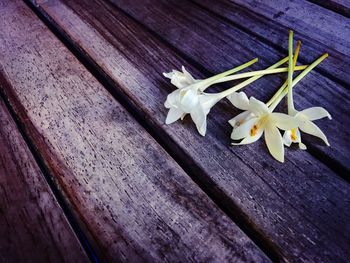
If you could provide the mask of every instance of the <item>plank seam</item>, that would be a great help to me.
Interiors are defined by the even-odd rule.
[[[349,175],[350,171],[342,164],[338,161],[326,155],[320,151],[312,145],[308,145],[308,152],[319,161],[323,163],[345,181],[350,183],[350,179],[348,175]],[[204,10],[225,21],[226,22],[231,24],[244,32],[252,35],[257,38],[262,42],[267,45],[271,46],[276,49],[280,52],[285,52],[288,50],[285,50],[279,46],[271,42],[267,39],[261,37],[248,29],[245,28],[224,17],[217,13],[210,10],[194,1],[190,0],[193,4]],[[347,89],[347,84],[343,81],[337,78],[330,75],[330,74],[319,68],[314,70],[323,75],[329,79],[334,81],[338,84]],[[202,70],[202,67],[199,68],[208,75],[213,74],[206,70]],[[302,63],[307,64],[306,61],[301,60]],[[246,9],[244,6],[242,9]],[[184,54],[185,59],[187,59],[185,56]]]
[[[91,262],[98,263],[102,262],[100,261],[95,251],[81,228],[78,223],[75,217],[71,211],[69,206],[64,199],[63,195],[60,193],[59,189],[53,180],[49,169],[46,165],[39,152],[37,152],[35,145],[25,131],[24,125],[16,113],[4,90],[3,85],[10,85],[7,81],[5,77],[0,70],[0,99],[4,101],[5,105],[9,112],[20,134],[28,147],[29,150],[33,156],[35,161],[43,175],[44,179],[47,183],[55,198],[58,204],[62,210],[68,222],[76,236],[83,249]]]
[[[23,0],[55,35],[65,45],[102,85],[135,119],[179,165],[190,177],[208,196],[249,238],[274,262],[281,262],[284,258],[283,252],[256,227],[246,214],[242,212],[238,205],[233,203],[229,196],[217,188],[213,188],[214,182],[209,178],[204,179],[196,175],[205,173],[205,171],[193,162],[192,158],[188,158],[181,147],[179,147],[167,133],[158,129],[156,124],[151,120],[147,121],[143,114],[121,89],[116,89],[117,84],[100,66],[69,37],[46,13],[40,6],[36,6],[27,0]],[[198,63],[189,58],[188,60],[200,68],[202,68]],[[203,68],[203,72],[209,72]],[[180,53],[176,48],[172,47],[175,50]],[[147,27],[145,30],[150,31]],[[163,42],[165,40],[159,39]],[[134,20],[132,17],[129,18]]]
[[[252,31],[247,28],[244,27],[223,16],[192,0],[187,0],[189,1],[198,7],[205,11],[210,13],[220,19],[246,33],[252,35],[264,44],[269,46],[275,49],[280,52],[284,52],[286,55],[288,50],[268,40],[268,38],[264,38]],[[325,70],[321,68],[312,69],[327,78],[338,84],[348,91],[349,87],[348,83],[341,79],[332,75]],[[240,5],[241,4],[233,3],[236,5],[247,12],[253,13],[255,15],[259,16],[263,16],[263,15],[257,13],[245,7]],[[300,58],[299,61],[304,64],[310,63],[308,62]],[[283,25],[280,25],[286,28],[286,33],[290,29]],[[263,18],[268,19],[268,18],[264,16],[265,17]]]
[[[319,6],[326,9],[343,16],[347,18],[350,18],[350,10],[345,7],[346,10],[342,9],[340,5],[336,3],[331,3],[331,1],[313,0],[306,0],[311,3]]]

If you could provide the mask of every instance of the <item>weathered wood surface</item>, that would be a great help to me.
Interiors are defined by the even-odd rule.
[[[117,5],[141,22],[145,24],[170,43],[204,68],[212,72],[219,72],[258,56],[261,61],[252,68],[268,66],[287,54],[268,46],[257,39],[225,22],[214,18],[210,13],[200,10],[192,4],[186,1],[178,2],[170,2],[148,1],[143,5],[137,5],[135,0],[133,2],[127,1],[113,1]],[[338,136],[330,136],[331,148],[325,147],[322,143],[316,144],[314,138],[303,137],[311,150],[317,151],[318,158],[324,159],[334,167],[338,167],[337,171],[342,173],[349,178],[350,168],[350,148],[344,143],[350,135],[350,129],[344,129],[344,123],[350,124],[350,115],[346,116],[342,112],[347,112],[350,106],[350,98],[348,90],[322,75],[314,72],[308,76],[309,82],[303,82],[296,87],[296,102],[299,109],[315,106],[323,106],[335,117],[331,125],[327,125],[327,120],[320,121],[322,129],[329,135],[336,134]],[[283,80],[273,77],[258,81],[252,90],[255,97],[266,99],[280,86]],[[284,41],[279,44],[286,46],[288,29],[280,31],[278,35],[285,35]],[[306,61],[309,63],[322,54],[321,52]],[[170,7],[174,10],[169,14]],[[326,59],[322,64],[328,64]],[[335,116],[344,116],[340,119]],[[301,53],[305,53],[302,48]]]
[[[263,1],[255,4],[253,9],[249,6],[245,6],[239,5],[237,1],[233,2],[220,0],[213,2],[209,0],[192,0],[198,5],[219,16],[234,27],[238,27],[268,44],[287,54],[286,35],[281,32],[288,32],[289,28],[295,30],[295,39],[302,39],[302,48],[299,57],[299,62],[308,63],[327,51],[330,55],[327,59],[326,63],[322,63],[314,69],[317,71],[327,75],[326,76],[339,82],[347,89],[350,84],[350,53],[342,53],[332,46],[336,43],[331,35],[336,32],[327,32],[322,41],[314,38],[323,33],[319,31],[302,30],[306,25],[301,25],[305,20],[294,19],[293,23],[286,21],[284,14],[285,10],[281,6],[281,2],[274,1],[273,5],[276,10],[273,13],[269,12],[263,12],[267,7],[264,5],[269,3]],[[343,30],[346,25],[338,29],[335,25],[333,30],[340,30],[343,34]],[[308,13],[313,16],[315,10],[310,9]],[[334,16],[326,22],[331,23],[329,20],[337,19]],[[310,4],[304,7],[309,8],[314,6]],[[284,22],[276,21],[275,16]],[[321,20],[317,16],[314,21]]]
[[[96,70],[105,75],[114,87],[119,96],[129,101],[131,107],[159,136],[165,145],[171,145],[174,156],[185,165],[195,178],[205,186],[208,192],[223,204],[228,212],[235,220],[240,221],[259,243],[281,260],[302,261],[344,261],[349,257],[348,244],[350,239],[349,212],[349,185],[328,168],[306,152],[291,150],[287,151],[287,160],[284,166],[272,160],[261,142],[245,147],[229,147],[230,128],[226,121],[238,112],[224,102],[212,111],[216,118],[209,117],[207,137],[203,138],[196,134],[193,124],[189,120],[169,126],[164,125],[166,111],[163,104],[167,94],[174,89],[159,73],[184,65],[197,76],[200,76],[195,66],[217,72],[234,66],[256,56],[256,49],[265,56],[258,67],[264,67],[284,55],[252,38],[246,34],[223,23],[219,25],[212,17],[184,1],[178,4],[173,1],[144,1],[141,5],[134,1],[113,1],[114,5],[101,1],[55,1],[36,4],[36,9],[42,14],[62,33],[66,40],[81,50],[81,55],[93,62]],[[297,100],[299,106],[309,106],[320,100],[324,101],[333,115],[347,111],[348,95],[347,91],[318,73],[312,73],[303,83],[303,89],[298,90]],[[254,85],[254,92],[264,98],[279,86],[277,80],[269,78]],[[217,28],[229,29],[232,38],[218,34]],[[335,143],[337,139],[332,137],[335,133],[330,126],[326,131],[330,136],[331,144]],[[348,157],[343,155],[339,160],[348,167]],[[343,102],[338,108],[329,107],[334,101]],[[342,138],[348,129],[336,133]],[[213,31],[206,25],[215,23]],[[328,125],[340,127],[336,121]],[[322,93],[317,93],[320,87],[325,87]],[[240,42],[233,42],[233,38],[240,38]],[[344,122],[349,123],[348,117],[344,116]],[[123,7],[124,13],[115,6]],[[325,128],[326,123],[321,122],[321,127]],[[143,25],[138,24],[135,20],[139,20]]]
[[[346,0],[330,0],[326,1],[322,0],[308,0],[311,2],[319,5],[327,9],[329,9],[344,16],[348,18],[350,18],[350,1]]]
[[[207,262],[243,262],[247,261],[268,262],[269,260],[243,232],[211,201],[179,166],[78,61],[63,45],[21,1],[7,1],[7,8],[0,10],[4,21],[0,25],[1,38],[0,47],[1,63],[4,67],[3,78],[5,95],[25,128],[26,132],[64,195],[101,259],[110,262]],[[128,65],[118,64],[121,68]]]
[[[292,1],[286,0],[280,0],[277,2],[273,0],[230,0],[230,1],[241,5],[283,25],[290,28],[294,28],[299,32],[306,36],[310,36],[313,40],[323,43],[329,47],[340,52],[346,56],[350,56],[350,41],[349,37],[350,33],[350,28],[349,19],[341,15],[304,0],[296,0]]]
[[[44,178],[42,173],[10,115],[6,108],[1,96],[0,99],[0,262],[4,263],[39,262],[90,262],[84,253],[78,240],[71,228],[62,210]]]

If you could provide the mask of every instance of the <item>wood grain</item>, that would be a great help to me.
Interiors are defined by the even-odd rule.
[[[350,18],[350,2],[347,0],[330,0],[326,1],[320,0],[310,0],[308,1],[319,5],[327,9],[329,9],[344,16],[348,18]]]
[[[299,61],[306,64],[327,51],[330,55],[325,62],[317,66],[315,70],[340,83],[347,89],[350,84],[350,64],[349,59],[350,53],[344,54],[333,47],[334,43],[334,39],[329,37],[328,31],[324,41],[319,41],[317,38],[321,31],[306,31],[299,25],[304,21],[295,20],[291,23],[284,24],[273,18],[277,16],[284,20],[283,11],[277,11],[273,16],[270,12],[268,17],[265,17],[259,7],[264,5],[265,1],[258,4],[253,8],[239,5],[238,3],[222,0],[215,1],[215,5],[211,0],[191,0],[201,7],[215,14],[228,23],[239,28],[266,43],[287,54],[286,36],[289,29],[294,29],[295,39],[302,39],[302,48],[299,57]],[[336,34],[335,30],[342,30],[335,26],[331,34]],[[313,9],[307,11],[310,15],[314,13]],[[304,7],[309,8],[313,6],[309,4]],[[273,7],[280,7],[278,3]],[[315,21],[321,18],[316,17]]]
[[[205,23],[217,23],[210,15],[200,12],[189,5],[182,6],[171,1],[144,1],[142,5],[134,1],[114,1],[114,5],[101,1],[66,1],[54,1],[47,3],[36,3],[36,9],[49,20],[66,39],[80,50],[80,54],[94,65],[96,70],[111,80],[118,95],[128,101],[138,116],[142,117],[166,145],[171,145],[174,156],[185,165],[195,178],[205,186],[208,192],[227,207],[226,211],[256,236],[261,242],[269,245],[279,256],[279,260],[299,261],[344,261],[349,256],[347,247],[350,237],[348,218],[350,214],[349,207],[349,185],[321,163],[306,152],[293,150],[287,152],[287,162],[282,165],[272,160],[266,152],[265,146],[261,142],[245,147],[229,147],[230,126],[225,122],[238,112],[222,102],[211,114],[216,117],[209,117],[209,131],[206,137],[202,138],[196,133],[192,123],[188,120],[169,126],[164,125],[166,111],[163,105],[166,95],[173,89],[160,73],[184,65],[197,76],[202,76],[194,65],[203,69],[201,65],[216,71],[229,68],[255,56],[257,45],[260,52],[265,52],[260,68],[279,59],[280,55],[274,49],[262,44],[236,29],[230,27],[230,32],[241,40],[228,45],[228,39],[216,30],[209,31]],[[326,94],[332,94],[332,98],[345,102],[339,106],[344,113],[349,97],[346,91],[322,76],[312,73],[297,97],[298,105],[307,105],[318,100],[326,101]],[[253,90],[262,96],[272,91],[268,89],[269,82],[278,83],[270,78],[259,82]],[[331,85],[332,89],[326,89],[321,97],[315,95],[316,85],[323,86]],[[235,50],[241,50],[234,61]],[[229,28],[225,24],[215,28]],[[326,107],[333,102],[328,101]],[[179,50],[187,56],[182,56]]]
[[[119,7],[139,21],[147,26],[191,59],[207,70],[213,73],[223,71],[242,63],[255,57],[259,57],[260,61],[257,65],[253,65],[254,69],[266,67],[287,55],[265,44],[258,39],[214,17],[209,13],[199,9],[194,5],[186,1],[163,2],[148,0],[146,5],[139,5],[134,2],[120,0],[113,2]],[[314,139],[307,136],[303,137],[310,150],[317,152],[318,158],[323,159],[340,173],[349,179],[350,167],[350,148],[344,143],[350,135],[350,130],[343,128],[345,123],[350,124],[350,115],[344,116],[343,112],[348,112],[350,107],[350,95],[348,90],[322,75],[313,72],[306,78],[310,81],[305,80],[295,88],[295,98],[297,109],[303,109],[315,106],[325,107],[334,116],[342,116],[341,120],[336,117],[329,126],[326,120],[319,121],[321,129],[329,136],[332,147],[326,147],[321,143],[315,143]],[[284,80],[271,76],[253,84],[253,89],[248,89],[248,92],[256,97],[267,101],[281,84]],[[280,44],[287,43],[287,28],[286,31],[280,31],[279,36],[286,36]],[[310,63],[322,53],[318,53],[304,63]],[[88,18],[97,28],[101,28],[96,23],[94,18]],[[328,64],[326,59],[322,64]],[[173,11],[168,13],[172,7]],[[107,29],[113,31],[112,27]],[[171,30],[168,28],[176,28]]]
[[[37,262],[89,262],[89,261],[78,240],[71,228],[62,210],[52,192],[35,160],[6,108],[1,96],[0,99],[0,262],[6,263]]]
[[[269,262],[269,260],[239,228],[221,211],[212,202],[174,161],[79,62],[63,45],[21,1],[8,1],[8,7],[0,11],[5,22],[0,24],[2,35],[0,45],[1,63],[4,69],[2,73],[5,94],[18,116],[27,134],[45,163],[96,250],[103,261],[112,262],[246,262]]]
[[[273,0],[246,0],[229,0],[246,7],[270,19],[287,27],[292,28],[305,35],[310,37],[315,40],[328,46],[328,47],[338,51],[347,56],[350,56],[350,41],[349,37],[350,33],[350,28],[349,19],[341,15],[304,0],[297,0],[291,1],[285,0],[281,0],[277,2]]]

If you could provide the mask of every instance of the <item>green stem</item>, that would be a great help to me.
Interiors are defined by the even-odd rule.
[[[242,70],[250,66],[258,61],[258,58],[255,58],[239,66],[224,72],[211,77],[206,79],[199,82],[201,86],[203,85],[203,88],[199,90],[203,91],[211,85],[217,80],[226,76]]]
[[[285,82],[275,94],[266,104],[268,106],[270,106],[279,96],[288,84],[288,80],[285,81]],[[294,53],[293,62],[294,69],[298,68],[296,66],[299,53],[301,45],[301,41],[298,40],[297,43],[296,49]]]
[[[319,58],[315,61],[301,73],[292,81],[291,87],[293,87],[302,79],[314,68],[319,64],[326,58],[328,57],[328,54],[326,53]],[[285,86],[284,87],[284,88],[280,94],[271,105],[270,108],[273,111],[280,102],[287,94],[289,92],[289,88]],[[283,87],[282,85],[281,89]]]
[[[289,71],[288,70],[288,68],[277,68],[275,69],[270,69],[255,71],[243,73],[238,74],[221,78],[214,82],[215,84],[225,82],[232,80],[240,79],[255,76],[262,75],[280,73]],[[306,69],[308,65],[301,65],[303,66],[298,66],[293,69],[295,70],[302,70]]]
[[[289,54],[288,69],[288,80],[287,78],[288,86],[288,114],[291,115],[295,110],[294,106],[292,90],[293,74],[293,31],[290,30],[289,33],[288,56]]]
[[[248,85],[258,79],[262,77],[264,75],[257,75],[259,76],[255,76],[248,79],[239,84],[217,94],[221,97],[222,98],[223,98],[231,94]],[[268,69],[274,69],[284,64],[288,59],[288,57],[285,58],[279,61],[273,65],[267,68]]]

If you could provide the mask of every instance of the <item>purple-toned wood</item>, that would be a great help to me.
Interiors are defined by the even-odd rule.
[[[266,245],[268,251],[277,255],[279,260],[324,261],[330,260],[343,261],[350,256],[347,248],[350,238],[348,219],[350,212],[348,208],[350,187],[346,182],[307,152],[291,149],[287,151],[286,163],[281,166],[268,155],[262,142],[244,147],[230,147],[228,120],[238,112],[226,103],[220,103],[209,117],[209,130],[205,138],[199,137],[189,119],[169,126],[163,125],[166,114],[163,104],[167,94],[174,89],[160,73],[184,65],[198,77],[202,76],[198,70],[204,68],[213,72],[224,70],[262,54],[261,63],[253,68],[262,68],[286,55],[246,33],[227,24],[186,1],[134,1],[91,1],[56,1],[49,3],[35,3],[37,9],[62,34],[64,38],[80,50],[80,55],[89,60],[96,70],[103,74],[113,87],[115,91],[152,130],[154,134],[191,173],[226,210],[236,220],[254,236],[261,246]],[[324,102],[333,115],[337,115],[346,112],[349,96],[346,90],[320,74],[313,72],[302,82],[303,88],[296,91],[297,106],[307,107],[319,101]],[[343,145],[348,129],[340,130],[341,123],[334,120],[326,131],[335,147],[324,151],[348,167],[347,149]],[[253,85],[255,94],[264,100],[285,80],[274,77],[264,79]],[[335,100],[340,105],[336,108],[331,105]],[[343,115],[343,121],[349,124],[349,118]],[[321,121],[321,128],[328,124]],[[249,95],[254,90],[248,90]]]
[[[0,262],[8,263],[35,262],[78,262],[89,262],[89,261],[78,240],[71,228],[61,208],[57,202],[52,192],[35,160],[22,137],[9,113],[1,97],[0,98]]]
[[[3,20],[0,26],[0,53],[3,69],[0,75],[4,92],[32,144],[72,210],[78,222],[100,258],[105,262],[241,262],[270,262],[267,257],[208,197],[158,144],[104,88],[49,30],[44,25],[32,11],[21,1],[8,0],[6,8],[0,10]]]

